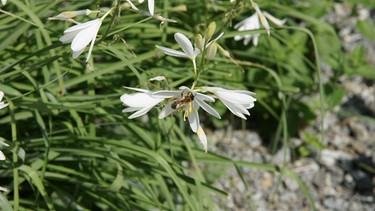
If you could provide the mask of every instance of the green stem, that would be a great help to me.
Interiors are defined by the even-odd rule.
[[[14,202],[13,206],[13,210],[16,211],[19,209],[19,175],[18,168],[13,168],[13,198]],[[16,148],[18,148],[17,143],[17,132],[16,121],[14,111],[14,105],[11,100],[10,102],[9,100],[9,105],[11,121],[11,126],[12,140],[14,143]],[[18,161],[18,149],[17,149],[13,151],[13,163],[17,163]]]

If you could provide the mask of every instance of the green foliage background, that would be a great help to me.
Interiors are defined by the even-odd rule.
[[[171,18],[179,22],[160,25],[160,21],[139,14],[127,9],[104,20],[89,63],[84,63],[86,51],[76,60],[72,59],[70,45],[64,45],[59,42],[64,30],[73,24],[61,21],[48,21],[47,18],[65,11],[111,7],[112,1],[79,1],[9,0],[7,5],[1,7],[0,22],[0,88],[5,94],[5,101],[10,107],[0,111],[0,139],[11,146],[1,149],[7,157],[6,161],[0,163],[0,185],[9,191],[0,192],[0,207],[5,210],[67,209],[104,210],[148,210],[155,208],[162,210],[216,210],[217,206],[212,199],[212,195],[225,197],[229,194],[212,186],[212,175],[217,173],[204,170],[203,165],[234,166],[242,177],[241,167],[273,171],[297,180],[313,210],[314,204],[307,189],[294,173],[285,167],[234,160],[209,152],[205,154],[198,140],[178,114],[160,121],[157,117],[160,108],[151,110],[146,117],[130,120],[121,111],[123,107],[119,99],[121,94],[128,92],[123,86],[146,88],[156,90],[163,88],[176,89],[182,85],[191,84],[193,77],[190,61],[166,56],[154,45],[178,48],[172,36],[176,32],[183,33],[191,38],[197,33],[203,34],[210,22],[216,21],[218,32],[226,32],[218,43],[233,56],[231,60],[219,53],[213,61],[206,66],[198,85],[209,85],[237,89],[244,89],[256,92],[257,101],[248,122],[233,118],[223,105],[215,102],[214,106],[222,116],[221,121],[202,115],[203,124],[208,128],[215,129],[228,127],[257,130],[269,146],[271,151],[275,151],[280,144],[286,146],[290,137],[297,136],[301,128],[315,121],[317,113],[324,114],[324,110],[331,109],[339,103],[346,92],[338,87],[336,79],[343,74],[361,74],[369,78],[375,78],[364,58],[364,47],[358,47],[348,57],[341,52],[339,39],[333,27],[319,20],[333,5],[334,1],[322,0],[309,1],[310,7],[288,1],[257,1],[261,8],[280,18],[288,17],[287,26],[273,29],[270,37],[262,30],[238,32],[233,29],[233,25],[254,13],[248,1],[239,1],[232,4],[228,1],[156,0],[156,12],[167,18]],[[234,35],[261,33],[258,47],[246,46],[233,40]],[[334,73],[333,80],[322,85],[320,61],[330,65]],[[373,22],[358,23],[358,29],[373,40]],[[148,79],[163,74],[168,80],[168,87],[156,82],[152,84]],[[92,20],[95,15],[76,18],[81,22]],[[310,142],[319,142],[319,137],[309,137]],[[147,4],[143,3],[139,8],[147,10]]]

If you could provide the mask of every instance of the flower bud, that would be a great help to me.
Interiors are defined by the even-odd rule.
[[[208,42],[210,40],[215,32],[216,28],[216,24],[215,22],[211,22],[208,27],[205,34],[205,38]]]
[[[217,51],[217,44],[218,43],[214,42],[210,44],[207,49],[206,53],[206,57],[208,60],[212,60],[215,56]]]
[[[202,53],[203,51],[203,47],[204,45],[202,36],[199,34],[198,33],[195,37],[195,45]]]
[[[49,17],[48,20],[68,20],[77,16],[82,15],[89,15],[93,12],[91,10],[87,9],[86,10],[70,11],[63,12],[59,14],[58,15],[53,17]]]

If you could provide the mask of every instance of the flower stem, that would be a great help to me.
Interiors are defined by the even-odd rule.
[[[101,18],[102,21],[109,15],[114,8],[115,7],[110,7],[112,8],[108,10]]]

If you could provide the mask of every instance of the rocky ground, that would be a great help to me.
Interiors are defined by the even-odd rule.
[[[366,80],[359,76],[348,77],[344,76],[340,78],[342,85],[348,92],[341,105],[324,115],[324,136],[323,141],[326,147],[322,151],[317,151],[311,156],[293,161],[286,155],[286,166],[298,175],[308,188],[318,210],[365,210],[371,211],[375,209],[375,80]],[[223,210],[311,210],[306,198],[296,181],[286,176],[253,168],[241,168],[251,191],[247,191],[245,186],[236,172],[235,167],[230,167],[215,186],[230,193],[229,199],[215,198],[219,207]],[[216,131],[209,136],[215,145],[211,150],[234,159],[258,163],[265,163],[282,165],[284,150],[282,149],[275,155],[271,155],[263,145],[261,140],[257,133],[248,131]],[[360,7],[352,8],[342,3],[337,3],[334,9],[325,17],[325,21],[335,25],[340,29],[339,34],[343,40],[343,49],[348,52],[358,43],[365,44],[368,58],[375,65],[375,44],[361,36],[355,29],[355,21],[370,18],[375,20],[374,11]],[[316,124],[303,130],[319,135],[319,119]],[[294,147],[303,144],[303,140],[295,138],[290,141]],[[344,115],[347,113],[354,113],[359,115]],[[290,155],[290,149],[285,152]]]

